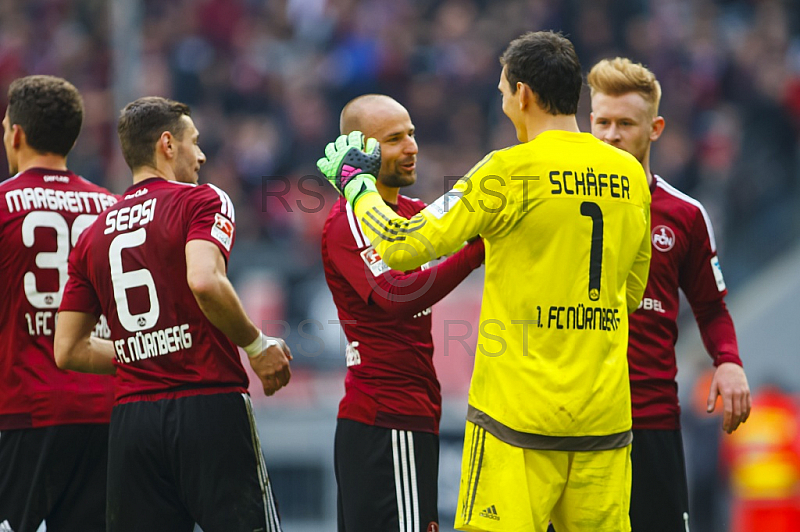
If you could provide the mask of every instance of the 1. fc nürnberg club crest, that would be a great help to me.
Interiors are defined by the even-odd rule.
[[[675,235],[672,229],[664,225],[659,225],[652,230],[651,235],[652,244],[654,248],[662,252],[666,252],[672,249],[675,243]]]

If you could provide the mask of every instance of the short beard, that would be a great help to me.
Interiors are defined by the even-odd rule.
[[[416,171],[406,174],[393,173],[389,175],[379,177],[380,183],[387,187],[394,188],[400,188],[409,186],[415,183],[417,178]]]

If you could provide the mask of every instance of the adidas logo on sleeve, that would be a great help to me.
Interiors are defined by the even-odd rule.
[[[478,516],[497,521],[501,520],[497,512],[495,505],[491,505],[491,506],[480,512]]]

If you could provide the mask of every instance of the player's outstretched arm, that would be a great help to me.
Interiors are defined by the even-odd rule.
[[[503,209],[495,204],[507,205],[500,191],[485,190],[483,186],[474,186],[469,180],[474,178],[474,182],[482,182],[483,177],[500,171],[486,164],[492,158],[493,152],[477,165],[442,198],[450,209],[437,205],[428,207],[410,219],[398,215],[385,204],[375,188],[374,177],[380,168],[380,149],[375,139],[365,139],[361,132],[355,131],[347,135],[343,135],[327,145],[324,157],[318,160],[317,166],[327,179],[348,201],[353,208],[364,232],[387,265],[394,270],[409,271],[439,257],[451,254],[460,248],[464,241],[473,239],[503,217],[495,215]],[[494,180],[498,180],[498,175],[490,175]],[[482,205],[477,210],[471,205]],[[479,167],[482,173],[475,173]]]
[[[114,363],[114,349],[111,341],[90,336],[97,323],[97,316],[87,313],[72,311],[60,311],[58,315],[54,340],[54,354],[56,363],[59,368],[87,373],[104,374],[114,374],[116,370]]]
[[[247,315],[233,287],[227,277],[224,257],[216,245],[206,240],[192,240],[186,243],[187,282],[201,310],[211,323],[247,352],[251,365],[261,381],[265,394],[271,395],[288,383],[291,376],[289,362],[292,357],[283,339],[267,337],[254,325]]]
[[[742,367],[735,363],[727,362],[719,365],[713,377],[709,392],[707,407],[709,413],[714,411],[717,396],[721,396],[724,410],[723,421],[723,430],[729,434],[736,430],[740,424],[745,422],[749,417],[751,409],[751,394],[745,373]]]
[[[401,317],[410,317],[432,306],[446,296],[472,272],[484,262],[485,251],[483,240],[479,238],[465,246],[455,254],[442,262],[428,269],[407,273],[392,270],[375,279],[374,289],[370,297],[373,302],[383,310]]]

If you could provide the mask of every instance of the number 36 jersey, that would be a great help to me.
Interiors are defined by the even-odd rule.
[[[469,396],[468,419],[510,444],[528,448],[574,450],[596,450],[621,447],[630,442],[631,410],[627,360],[628,312],[636,308],[645,289],[650,258],[649,223],[650,194],[643,169],[635,158],[586,134],[563,131],[545,131],[529,142],[489,154],[444,196],[406,222],[382,207],[375,194],[363,197],[355,207],[363,228],[379,253],[392,268],[403,270],[456,248],[460,242],[480,234],[486,244],[486,273],[476,356]]]
[[[151,177],[134,185],[125,192],[121,201],[101,215],[93,226],[82,235],[69,259],[69,278],[59,311],[75,311],[106,315],[115,353],[117,403],[232,391],[245,392],[248,381],[237,347],[219,330],[211,324],[200,309],[188,285],[185,246],[191,240],[206,240],[216,245],[227,261],[234,241],[234,209],[228,195],[213,185],[192,185]]]
[[[67,263],[69,252],[81,234],[105,208],[116,203],[116,197],[106,190],[69,171],[32,168],[20,173],[0,184],[0,431],[77,423],[108,423],[111,409],[112,381],[110,377],[63,371],[56,366],[53,355],[53,339],[57,311],[67,279]],[[94,333],[107,338],[108,330],[102,319]]]

